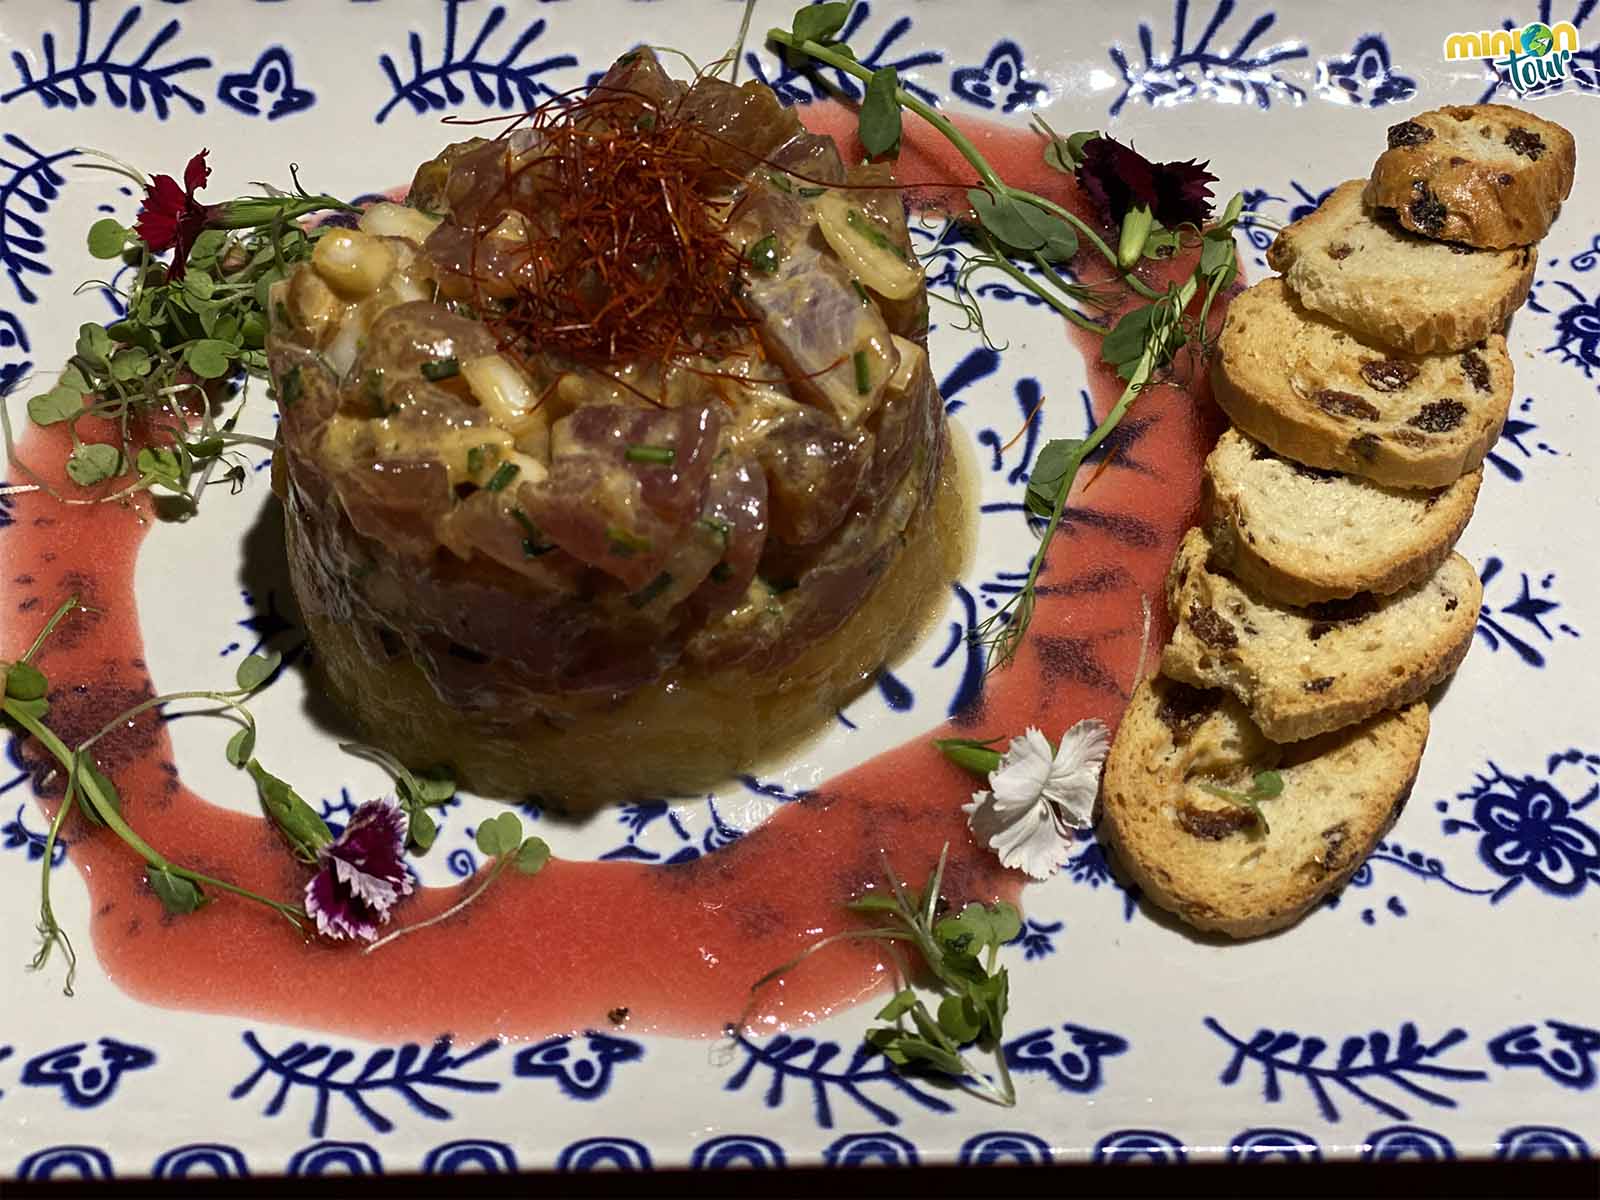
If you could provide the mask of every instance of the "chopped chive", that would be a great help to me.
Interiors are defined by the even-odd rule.
[[[733,568],[724,561],[720,561],[711,569],[710,576],[713,581],[719,583],[725,582],[733,576]]]
[[[431,382],[438,382],[458,375],[460,370],[459,360],[452,356],[423,361],[420,365],[419,369],[423,378]]]
[[[847,211],[847,224],[858,232],[877,248],[890,252],[905,261],[906,257],[905,252],[868,218],[856,209],[852,208]]]
[[[853,362],[856,388],[858,394],[865,395],[871,391],[871,380],[870,367],[866,352],[858,349],[853,356]]]
[[[607,530],[607,538],[611,551],[618,556],[626,558],[641,552],[648,552],[651,548],[651,542],[649,538],[638,535],[622,527],[610,526]]]
[[[381,366],[367,369],[362,378],[362,391],[372,404],[374,415],[381,417],[387,415],[388,410],[384,400],[384,370]]]
[[[628,603],[637,610],[647,606],[668,588],[672,582],[672,575],[664,570],[643,588],[627,597]]]
[[[285,407],[290,407],[300,399],[303,393],[303,384],[299,366],[289,368],[280,378],[278,385],[278,393],[281,404]]]
[[[728,543],[731,527],[728,522],[715,518],[701,518],[695,523],[700,527],[719,539],[724,548]]]
[[[656,124],[656,118],[654,114],[650,113],[644,113],[635,121],[635,129],[642,131],[650,131],[654,129]]]
[[[626,447],[625,457],[628,462],[670,465],[675,461],[675,451],[672,447],[642,444],[633,444]]]
[[[767,180],[772,186],[785,193],[792,193],[794,189],[787,176],[768,172],[766,175]]]
[[[475,476],[479,474],[489,462],[498,458],[499,448],[495,443],[486,443],[481,445],[470,448],[467,455],[467,465],[468,473]]]
[[[871,302],[867,290],[858,278],[852,278],[851,283],[863,306],[868,306]]]
[[[799,195],[807,199],[815,198],[822,195],[830,189],[823,187],[801,187],[798,191]]]
[[[769,275],[776,273],[779,265],[779,255],[776,234],[768,234],[753,245],[748,253],[748,260],[756,270]]]
[[[504,489],[516,477],[520,470],[517,464],[507,462],[502,464],[498,467],[485,486],[489,492],[498,492]]]
[[[542,533],[527,515],[519,508],[513,508],[511,514],[521,527],[526,535],[522,542],[523,555],[528,558],[534,558],[550,552],[556,548],[553,543],[544,542]]]

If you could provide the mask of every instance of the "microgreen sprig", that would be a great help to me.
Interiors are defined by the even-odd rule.
[[[847,930],[817,941],[790,962],[757,980],[751,987],[752,1009],[761,990],[825,947],[848,941],[882,942],[894,962],[901,985],[875,1018],[885,1023],[871,1028],[864,1038],[898,1068],[913,1068],[944,1075],[975,1096],[1008,1108],[1016,1103],[1015,1088],[1004,1056],[1003,1025],[1010,997],[1007,969],[996,966],[999,947],[1015,938],[1022,927],[1019,913],[1010,903],[968,904],[958,915],[942,916],[942,886],[949,848],[946,844],[922,892],[912,893],[884,861],[887,890],[868,892],[845,905],[851,912],[876,919],[874,926]],[[900,951],[903,945],[915,950],[933,978],[932,990],[938,994],[937,1009],[931,1011],[913,984],[911,967]],[[967,1051],[975,1047],[993,1053],[995,1066],[992,1078],[968,1060]],[[735,1028],[744,1028],[748,1011]]]
[[[473,836],[479,851],[493,861],[475,888],[459,901],[431,918],[397,929],[367,946],[364,952],[369,954],[403,937],[449,920],[472,904],[511,866],[526,877],[540,873],[552,856],[548,844],[538,836],[524,836],[522,823],[514,812],[504,811],[480,824]]]
[[[62,801],[51,822],[44,847],[38,931],[43,942],[30,967],[40,970],[59,945],[68,963],[64,992],[71,996],[77,959],[70,940],[55,918],[50,893],[52,856],[66,818],[76,806],[90,822],[107,828],[145,860],[147,881],[168,912],[181,915],[192,912],[208,901],[204,889],[208,887],[262,903],[301,929],[305,911],[171,861],[138,834],[122,814],[121,797],[113,781],[100,770],[91,752],[98,741],[143,713],[177,701],[202,700],[224,708],[243,724],[228,744],[228,758],[241,765],[254,745],[255,719],[243,702],[275,675],[282,658],[276,653],[249,656],[238,666],[234,689],[173,692],[147,699],[123,711],[75,747],[71,747],[47,724],[49,680],[32,660],[61,622],[83,607],[73,595],[57,608],[27,651],[16,663],[0,663],[4,694],[0,702],[0,716],[31,737],[68,772]]]
[[[894,68],[869,69],[836,36],[847,23],[854,0],[841,0],[801,7],[788,30],[772,28],[767,37],[792,58],[809,58],[866,83],[859,116],[859,137],[871,156],[896,152],[902,135],[902,109],[918,115],[956,148],[978,174],[978,185],[967,191],[981,252],[965,256],[956,278],[956,304],[965,311],[969,324],[988,337],[969,282],[977,270],[997,269],[1079,327],[1104,336],[1101,355],[1127,384],[1117,404],[1085,438],[1051,440],[1036,457],[1026,497],[1029,512],[1046,523],[1023,585],[970,635],[986,652],[990,671],[1013,660],[1035,611],[1039,576],[1082,462],[1113,432],[1137,397],[1170,362],[1185,342],[1208,352],[1207,320],[1216,297],[1238,276],[1233,230],[1243,214],[1243,196],[1235,194],[1219,220],[1203,231],[1193,225],[1163,226],[1148,203],[1133,204],[1123,215],[1116,248],[1074,213],[1044,196],[1007,184],[973,143],[948,118],[900,86]],[[1095,251],[1111,268],[1113,280],[1148,302],[1125,313],[1112,328],[1082,310],[1082,306],[1107,309],[1116,302],[1111,290],[1074,283],[1057,268],[1078,253],[1081,242]],[[1037,121],[1047,164],[1070,175],[1091,152],[1103,149],[1138,157],[1089,131],[1060,136],[1042,118]],[[1166,258],[1198,239],[1200,252],[1192,276],[1162,293],[1140,278],[1133,270],[1145,258]],[[1193,164],[1163,164],[1156,168],[1204,198],[1213,179]],[[1187,306],[1204,291],[1198,318],[1189,319]]]
[[[149,490],[171,502],[166,515],[186,517],[197,511],[200,495],[218,468],[236,491],[246,475],[238,447],[272,448],[272,441],[237,431],[246,392],[224,420],[212,411],[223,381],[237,373],[265,378],[268,292],[309,256],[322,230],[302,227],[299,219],[324,210],[354,211],[336,197],[308,193],[296,179],[293,193],[262,186],[264,193],[204,207],[187,197],[200,228],[191,244],[181,240],[176,251],[184,261],[165,265],[139,233],[108,217],[92,225],[86,242],[93,257],[122,263],[132,274],[129,285],[94,280],[88,284],[116,297],[125,313],[109,325],[83,324],[72,354],[53,387],[29,399],[26,412],[36,426],[66,425],[73,445],[65,464],[69,481],[80,487],[94,486],[133,473],[127,485],[89,500],[61,495],[17,456],[8,416],[0,409],[8,458],[41,490],[73,503],[104,503]],[[98,418],[113,425],[113,441],[86,440],[79,427],[84,418]],[[146,188],[146,208],[155,203],[144,175],[119,164],[118,170]],[[165,442],[135,445],[153,435]]]
[[[437,836],[437,823],[427,809],[445,805],[455,797],[457,789],[453,774],[444,766],[413,772],[392,755],[376,747],[358,743],[340,743],[340,749],[348,753],[371,760],[385,769],[395,780],[397,798],[408,819],[407,840],[410,847],[421,855],[430,849]]]
[[[1242,791],[1202,782],[1198,785],[1203,791],[1247,809],[1252,813],[1260,835],[1270,834],[1270,826],[1261,805],[1262,801],[1278,797],[1284,791],[1284,781],[1277,771],[1268,770],[1256,773],[1248,790]]]

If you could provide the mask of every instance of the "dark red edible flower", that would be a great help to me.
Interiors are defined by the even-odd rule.
[[[403,860],[407,823],[405,813],[394,801],[386,799],[362,803],[338,838],[320,850],[318,870],[305,887],[305,910],[316,922],[319,933],[332,938],[374,939],[379,926],[388,920],[390,908],[403,896],[410,894],[414,887]]]
[[[1075,174],[1080,185],[1112,223],[1120,224],[1129,210],[1143,205],[1150,208],[1156,220],[1169,230],[1185,223],[1201,227],[1212,215],[1210,184],[1218,179],[1206,170],[1208,163],[1180,162],[1152,163],[1130,147],[1103,135],[1083,143],[1081,160]]]
[[[206,184],[211,169],[205,162],[207,151],[203,149],[187,163],[182,187],[171,175],[154,175],[134,224],[134,231],[153,253],[173,249],[174,253],[168,272],[168,278],[178,279],[183,276],[190,250],[199,234],[206,228],[212,210],[195,199],[195,192]]]

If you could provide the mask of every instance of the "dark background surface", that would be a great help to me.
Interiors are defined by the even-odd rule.
[[[560,1175],[524,1175],[512,1177],[259,1179],[250,1181],[116,1182],[93,1185],[0,1185],[6,1200],[34,1197],[178,1197],[250,1198],[292,1196],[299,1200],[358,1195],[394,1200],[411,1197],[621,1197],[625,1196],[770,1197],[798,1196],[863,1197],[957,1196],[1001,1200],[1013,1197],[1277,1197],[1600,1197],[1600,1163],[1460,1162],[1432,1164],[1351,1164],[1212,1166],[1207,1165],[1020,1168],[815,1169],[775,1173],[753,1172]]]

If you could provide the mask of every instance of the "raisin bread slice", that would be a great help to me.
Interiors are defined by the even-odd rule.
[[[1503,336],[1494,333],[1479,346],[1455,354],[1401,355],[1362,338],[1296,302],[1281,278],[1268,278],[1239,295],[1230,306],[1212,368],[1213,394],[1236,426],[1280,454],[1311,466],[1359,475],[1394,487],[1441,488],[1478,467],[1500,433],[1511,401],[1513,372]]]
[[[1482,251],[1432,240],[1406,230],[1389,214],[1379,214],[1362,203],[1363,179],[1340,184],[1314,212],[1282,230],[1268,251],[1267,259],[1302,304],[1375,341],[1408,353],[1462,350],[1499,331],[1527,297],[1537,262],[1534,247]]]
[[[1545,235],[1573,185],[1576,149],[1572,135],[1559,125],[1506,105],[1449,106],[1422,114],[1388,129],[1388,148],[1377,160],[1364,196],[1369,206],[1393,209],[1403,226],[1425,236],[1495,249],[1536,243]]]
[[[1238,703],[1220,691],[1200,691],[1158,676],[1139,685],[1111,745],[1102,779],[1102,813],[1097,833],[1151,901],[1198,928],[1240,938],[1258,936],[1292,924],[1348,880],[1399,816],[1414,781],[1429,729],[1428,707],[1420,702],[1339,732],[1285,747],[1266,742]],[[1206,791],[1202,785],[1248,790],[1255,772],[1276,769],[1284,785],[1279,795],[1260,804],[1268,828],[1263,832],[1248,809]]]
[[[1348,598],[1364,591],[1389,595],[1431,574],[1445,560],[1471,516],[1482,479],[1481,467],[1439,491],[1394,489],[1354,476],[1310,468],[1279,456],[1235,429],[1224,432],[1205,464],[1211,565],[1276,601],[1297,605]]]
[[[1167,604],[1176,627],[1161,660],[1166,675],[1199,687],[1221,687],[1234,694],[1266,736],[1276,742],[1296,741],[1362,721],[1375,714],[1418,700],[1455,670],[1470,648],[1481,600],[1481,583],[1469,562],[1453,553],[1432,575],[1390,596],[1362,595],[1302,608],[1275,603],[1230,577],[1208,569],[1211,544],[1203,531],[1191,528],[1180,545],[1167,579]]]

